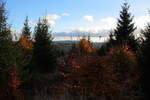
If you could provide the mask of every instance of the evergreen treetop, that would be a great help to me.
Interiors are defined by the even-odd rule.
[[[25,20],[23,29],[22,30],[22,36],[24,36],[28,38],[30,38],[31,33],[30,29],[31,29],[29,26],[29,24],[28,15]]]
[[[133,21],[133,17],[129,11],[130,6],[129,5],[128,3],[124,3],[122,7],[122,10],[120,12],[120,16],[118,20],[117,27],[114,32],[114,36],[116,41],[116,45],[125,45],[127,44],[130,48],[131,50],[135,51],[137,48],[137,40],[135,39],[134,32],[136,28]]]
[[[6,40],[10,40],[11,39],[10,28],[8,24],[7,23],[7,13],[5,9],[5,3],[4,2],[0,2],[0,39],[3,40],[1,39]]]
[[[39,20],[39,21],[36,27],[35,28],[35,32],[34,30],[35,35],[33,52],[33,60],[35,67],[34,69],[39,71],[40,72],[45,73],[53,71],[53,70],[56,66],[57,60],[56,55],[54,51],[54,47],[53,47],[51,34],[49,34],[49,27],[47,23],[47,20],[45,19],[41,20],[43,21]]]
[[[3,69],[8,69],[13,62],[12,57],[13,59],[12,52],[12,40],[11,31],[9,25],[7,23],[7,13],[5,9],[5,4],[4,2],[0,2],[0,70]]]

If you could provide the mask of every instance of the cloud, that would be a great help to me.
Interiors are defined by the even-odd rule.
[[[82,18],[85,18],[83,19],[89,22],[93,22],[94,21],[93,16],[87,15],[86,15]]]
[[[43,19],[47,19],[49,27],[50,26],[55,26],[56,24],[56,20],[60,19],[62,17],[60,15],[54,14],[48,14],[41,17]],[[37,21],[30,20],[29,23],[30,24],[35,26],[37,23]]]
[[[139,28],[143,28],[148,24],[146,23],[150,22],[150,15],[142,15],[144,16],[135,17],[134,19],[135,25]]]
[[[70,16],[70,14],[68,13],[63,13],[62,16]]]
[[[63,17],[64,16],[70,16],[70,14],[66,13],[64,13],[59,15],[57,14],[48,14],[41,17],[39,18],[44,19],[46,18],[48,22],[48,25],[51,26],[55,26],[56,24],[56,20],[57,20]],[[37,23],[37,21],[30,20],[29,23],[30,24],[35,26]]]
[[[42,18],[46,18],[48,22],[48,25],[51,26],[55,26],[56,24],[56,20],[60,19],[62,17],[60,15],[54,14],[48,14],[41,17]]]
[[[48,20],[48,24],[47,22],[48,26],[55,26],[56,25],[55,20]],[[30,20],[29,23],[29,24],[34,26],[37,25],[38,21],[34,21]]]
[[[104,18],[92,20],[94,22],[89,24],[85,23],[83,24],[79,23],[81,24],[75,27],[73,27],[69,30],[78,30],[87,32],[96,33],[101,32],[105,30],[110,30],[115,28],[116,27],[116,23],[117,23],[116,19],[112,17],[106,17]],[[90,20],[88,18],[90,17],[85,17],[89,20],[88,21]]]
[[[11,29],[12,34],[12,38],[14,41],[19,40],[19,38],[21,34],[21,30],[13,29]]]
[[[56,24],[54,20],[48,20],[48,25],[51,26],[55,26]]]
[[[90,31],[94,33],[98,32],[102,30],[111,30],[116,28],[117,24],[117,19],[113,17],[107,17],[99,19],[97,19],[93,20],[93,17],[89,16],[91,17],[87,16],[84,16],[84,20],[85,19],[88,21],[93,21],[93,23],[89,24],[82,24],[78,26],[77,26],[73,29],[77,30],[86,31]],[[135,21],[135,26],[136,26],[140,29],[145,27],[146,26],[149,21],[150,23],[150,15],[141,15],[143,16],[135,17],[133,20],[134,23]]]
[[[61,16],[56,14],[48,14],[42,17],[46,18],[48,20],[56,20],[60,18],[61,18]]]
[[[37,23],[37,21],[35,21],[29,20],[29,24],[34,25],[38,24]]]
[[[106,29],[111,29],[116,27],[117,20],[115,18],[111,17],[108,17],[100,19],[100,24],[101,28]]]
[[[57,20],[63,17],[64,16],[71,16],[67,13],[63,13],[62,15],[52,14],[48,14],[42,17],[45,18],[48,20],[48,25],[51,26],[55,26],[56,24],[56,20]]]
[[[112,17],[108,17],[100,19],[101,22],[109,24],[116,24],[116,19]]]

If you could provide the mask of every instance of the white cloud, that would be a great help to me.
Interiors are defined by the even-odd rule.
[[[100,19],[101,22],[111,24],[116,24],[116,19],[112,17],[108,17]]]
[[[37,21],[35,21],[29,20],[29,24],[34,25],[38,24],[37,23]]]
[[[48,25],[51,26],[55,26],[56,24],[56,20],[57,20],[64,16],[70,16],[70,14],[66,13],[61,14],[63,15],[52,14],[48,14],[42,17],[42,18],[46,18],[48,21]]]
[[[51,26],[55,26],[56,24],[54,20],[48,20],[48,25]]]
[[[21,34],[21,30],[13,29],[11,29],[12,35],[13,40],[18,40]]]
[[[48,25],[51,26],[55,26],[56,25],[55,20],[48,20]],[[30,20],[29,23],[30,24],[34,26],[37,25],[38,21],[34,21]]]
[[[62,16],[70,16],[70,14],[68,13],[63,13]]]
[[[56,14],[48,14],[42,17],[46,18],[48,20],[56,20],[60,18],[62,16],[60,16]]]
[[[134,18],[135,24],[138,28],[143,28],[148,24],[146,23],[150,22],[150,15],[145,15],[137,17]]]
[[[111,17],[105,17],[107,18],[96,19],[98,20],[93,20],[93,23],[87,24],[88,23],[81,24],[73,28],[72,26],[71,30],[78,30],[82,31],[95,33],[100,32],[106,30],[110,30],[115,28],[116,26],[116,22],[117,22],[115,18]]]
[[[64,13],[59,15],[57,14],[48,14],[41,17],[43,19],[45,19],[45,17],[48,21],[48,25],[51,26],[55,26],[56,24],[56,20],[57,20],[63,17],[64,16],[70,16],[70,14],[66,13]],[[30,20],[29,23],[30,24],[35,26],[37,23],[37,21]]]
[[[77,26],[73,28],[72,26],[72,30],[77,30],[86,31],[90,31],[94,33],[98,32],[102,30],[108,30],[115,29],[117,25],[117,19],[113,17],[107,17],[99,19],[93,20],[93,17],[91,16],[84,16],[84,19],[88,21],[93,21],[93,23],[88,24],[86,23],[82,24],[84,23],[77,25],[79,26]],[[141,15],[143,16],[135,17],[133,21],[135,22],[135,26],[137,26],[140,30],[140,28],[144,28],[147,24],[149,21],[150,23],[150,15]]]
[[[100,24],[101,28],[106,29],[111,29],[116,27],[116,23],[117,23],[116,19],[112,17],[108,17],[100,19]]]
[[[86,15],[82,18],[84,18],[84,20],[91,22],[95,21],[94,20],[93,17],[94,16]]]
[[[44,16],[41,18],[46,18],[48,21],[48,25],[51,26],[55,26],[56,24],[56,20],[60,18],[61,18],[61,16],[56,14],[48,14]]]

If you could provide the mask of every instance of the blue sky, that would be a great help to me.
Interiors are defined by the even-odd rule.
[[[116,19],[119,15],[119,11],[121,10],[121,4],[125,1],[123,0],[7,0],[6,10],[7,8],[7,11],[8,9],[9,23],[12,24],[12,28],[17,30],[21,30],[24,20],[26,16],[29,16],[31,26],[34,26],[39,17],[45,16],[49,19],[49,23],[52,27],[53,31],[57,32],[66,31],[78,30],[85,31],[97,31],[105,29],[110,29],[115,27],[116,23]],[[129,4],[131,5],[131,9],[130,10],[135,17],[136,26],[143,27],[145,23],[148,19],[148,9],[150,9],[150,0],[128,0]]]

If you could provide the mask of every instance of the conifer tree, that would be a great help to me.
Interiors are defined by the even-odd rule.
[[[150,23],[149,23],[146,28],[146,29],[142,31],[142,33],[144,37],[143,36],[144,39],[142,40],[144,40],[142,44],[142,50],[141,48],[142,54],[142,55],[140,59],[141,64],[140,62],[140,64],[142,71],[143,75],[142,76],[142,87],[144,92],[145,92],[147,99],[148,100],[150,99],[149,92],[150,94],[150,77],[149,79],[150,73],[150,60],[149,62],[150,58]]]
[[[0,2],[0,70],[4,70],[8,69],[13,62],[12,61],[12,38],[10,28],[7,22],[7,14],[5,8],[5,4],[4,2]]]
[[[123,45],[127,44],[130,48],[131,50],[135,51],[137,48],[137,43],[138,45],[136,38],[135,40],[134,32],[136,28],[133,22],[133,16],[131,16],[131,13],[129,11],[130,5],[129,7],[128,3],[124,3],[122,7],[122,10],[120,12],[120,18],[118,20],[117,27],[114,32],[114,35],[116,42],[115,44],[118,45]]]
[[[33,61],[32,59],[34,66],[33,70],[34,68],[34,72],[35,71],[42,73],[48,73],[53,71],[56,66],[57,62],[57,58],[55,53],[54,51],[54,47],[53,47],[51,34],[49,34],[49,27],[46,19],[44,19],[41,21],[40,19],[36,27],[35,28],[34,33],[35,31],[35,37],[33,45]]]
[[[110,32],[109,39],[109,41],[105,44],[103,45],[99,51],[99,55],[104,55],[108,52],[111,47],[115,46],[128,45],[128,47],[131,49],[129,50],[136,51],[138,47],[138,41],[135,39],[134,32],[136,28],[133,22],[133,16],[131,16],[131,13],[129,11],[130,5],[129,7],[128,3],[124,3],[122,7],[122,10],[120,12],[120,16],[118,20],[116,29],[112,32]]]
[[[29,25],[28,15],[25,20],[24,25],[22,29],[22,33],[20,38],[17,44],[16,45],[20,48],[16,50],[18,54],[17,64],[19,65],[20,77],[20,79],[24,82],[28,81],[30,79],[30,75],[29,73],[30,69],[31,65],[30,67],[30,62],[32,58],[32,47],[31,32],[31,28]]]
[[[9,77],[8,73],[9,71],[12,67],[14,63],[15,59],[14,54],[13,56],[14,52],[14,48],[12,39],[11,32],[10,28],[7,22],[7,13],[5,7],[5,3],[2,1],[0,1],[0,91],[4,92],[2,94],[1,92],[0,99],[1,100],[11,100],[7,98],[10,98],[8,93],[11,92],[8,89],[8,75]]]
[[[25,20],[23,29],[22,30],[22,36],[24,37],[28,37],[26,38],[30,39],[31,31],[30,32],[31,28],[30,29],[29,24],[28,15]]]

